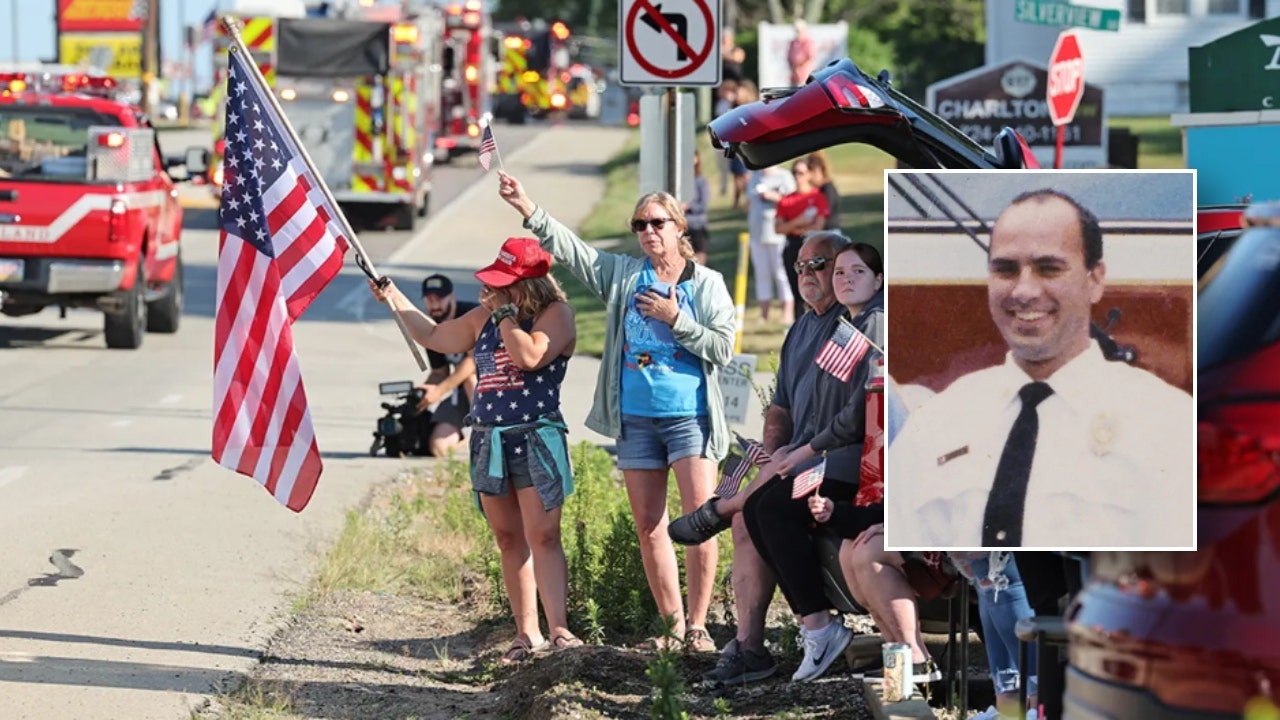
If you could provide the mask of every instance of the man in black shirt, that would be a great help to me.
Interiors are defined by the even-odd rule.
[[[443,457],[464,442],[462,431],[476,382],[476,365],[470,352],[443,354],[428,349],[427,355],[431,370],[424,383],[418,386],[425,393],[417,411],[422,412],[435,405],[431,418],[428,444],[432,456]],[[434,274],[423,280],[422,289],[424,307],[428,315],[438,323],[459,317],[476,307],[475,303],[456,301],[452,281],[443,274]]]

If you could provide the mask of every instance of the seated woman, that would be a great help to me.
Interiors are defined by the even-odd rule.
[[[471,485],[498,544],[503,577],[516,625],[517,635],[500,660],[507,663],[528,660],[538,649],[560,649],[583,644],[567,628],[567,567],[561,537],[561,507],[572,488],[565,425],[560,414],[560,389],[577,340],[574,317],[561,288],[549,273],[551,258],[533,238],[510,238],[505,242],[497,260],[474,275],[483,285],[479,306],[457,318],[438,323],[418,309],[391,281],[369,283],[374,296],[400,313],[416,342],[439,353],[474,353],[478,376],[471,413]],[[538,623],[537,600],[540,595],[551,639],[545,642]]]
[[[855,507],[853,501],[859,490],[863,445],[866,429],[867,387],[879,373],[881,353],[865,345],[859,360],[848,358],[844,364],[819,363],[815,370],[814,405],[797,446],[777,463],[779,475],[793,475],[822,461],[826,470],[817,491],[824,503],[838,501],[841,513],[826,511],[823,520],[843,537],[852,538],[883,519],[883,507],[880,501]],[[827,598],[811,531],[810,498],[793,498],[792,483],[770,483],[747,501],[744,510],[745,525],[757,550],[775,574],[792,611],[801,617],[804,658],[792,681],[809,681],[819,678],[848,645],[852,634],[843,624],[831,622],[832,602]],[[879,347],[883,347],[883,275],[880,255],[872,245],[856,243],[835,255],[833,285],[836,298],[846,308],[846,318],[827,347],[840,343],[850,348],[861,332]]]

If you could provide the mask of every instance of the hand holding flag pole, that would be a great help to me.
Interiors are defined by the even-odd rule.
[[[245,64],[260,86],[266,90],[263,94],[281,120],[282,125],[297,148],[299,155],[313,176],[325,198],[334,209],[342,230],[355,253],[356,264],[369,278],[385,288],[387,278],[378,276],[369,257],[358,240],[357,236],[310,157],[275,95],[266,82],[256,62],[251,59]],[[235,16],[224,16],[222,21],[232,42],[227,52],[241,52],[245,58],[253,58],[241,35],[241,23]],[[426,371],[427,364],[400,313],[392,308],[393,316],[420,370]]]

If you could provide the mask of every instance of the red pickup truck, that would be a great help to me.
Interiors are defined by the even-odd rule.
[[[116,86],[112,79],[81,74],[0,73],[0,313],[12,317],[33,314],[49,306],[96,308],[104,312],[104,335],[108,348],[139,348],[146,331],[169,333],[177,331],[183,307],[182,263],[179,243],[183,217],[175,184],[156,142],[155,132],[140,109],[114,98]]]

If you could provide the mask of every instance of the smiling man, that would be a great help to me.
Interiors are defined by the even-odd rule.
[[[1101,228],[1094,214],[1065,193],[1047,189],[1020,194],[998,217],[992,231],[987,264],[988,304],[992,319],[1009,349],[1004,363],[963,376],[912,414],[890,452],[887,465],[886,529],[890,548],[1037,547],[1046,548],[1193,547],[1192,397],[1142,369],[1107,360],[1090,334],[1090,310],[1102,297],[1106,276]]]

